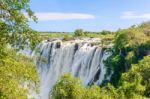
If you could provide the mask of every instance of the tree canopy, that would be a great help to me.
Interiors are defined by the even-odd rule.
[[[22,55],[20,55],[13,50],[16,48],[22,48],[26,45],[35,45],[37,41],[36,32],[31,29],[28,25],[28,18],[24,15],[26,14],[28,15],[30,19],[36,20],[36,18],[30,8],[29,4],[29,0],[0,0],[0,99],[27,99],[27,95],[29,94],[29,90],[35,90],[38,80],[36,71],[34,66],[31,60],[26,57]],[[13,49],[10,48],[13,47]]]
[[[36,40],[36,35],[35,31],[34,31],[29,27],[27,23],[29,19],[29,18],[34,20],[35,22],[36,18],[33,14],[33,13],[30,8],[29,4],[29,0],[0,0],[0,32],[0,45],[8,44],[8,43],[15,46],[16,45],[23,47],[23,45],[29,42],[30,42],[31,45],[34,45]],[[26,14],[28,17],[28,18],[25,16]]]

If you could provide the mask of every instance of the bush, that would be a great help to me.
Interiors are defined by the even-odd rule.
[[[76,37],[77,36],[84,36],[84,32],[83,29],[76,29],[74,33]]]
[[[0,99],[26,99],[30,88],[33,90],[36,90],[36,86],[32,86],[33,84],[37,84],[38,86],[38,79],[36,69],[32,62],[32,60],[22,55],[17,55],[15,51],[9,49],[5,49],[5,51],[6,53],[4,58],[0,58]]]
[[[106,35],[106,34],[110,34],[111,32],[107,30],[102,30],[104,31],[100,32],[101,34]]]

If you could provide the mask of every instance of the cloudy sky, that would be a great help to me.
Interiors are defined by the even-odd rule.
[[[116,30],[119,28],[124,28],[129,27],[129,26],[134,24],[138,24],[145,21],[149,21],[150,19],[150,0],[31,0],[30,2],[31,8],[35,13],[38,19],[38,23],[30,22],[29,25],[34,29],[41,31],[66,31],[70,32],[73,31],[78,28],[82,28],[89,31],[100,31],[104,29],[111,30]]]

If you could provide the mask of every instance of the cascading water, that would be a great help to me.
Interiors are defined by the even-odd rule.
[[[89,38],[87,39],[78,40],[68,41],[62,42],[61,40],[49,41],[44,41],[40,44],[39,44],[38,48],[40,52],[36,61],[37,69],[39,74],[40,80],[40,95],[41,99],[48,99],[49,93],[52,88],[59,77],[64,73],[69,73],[76,77],[79,77],[85,86],[94,83],[100,85],[104,79],[106,73],[106,69],[103,62],[109,55],[109,54],[105,52],[103,48],[92,44],[95,42],[100,42],[100,39],[94,38]]]

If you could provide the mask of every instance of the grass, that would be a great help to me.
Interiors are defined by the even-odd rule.
[[[62,37],[66,37],[66,34],[68,38],[69,38],[74,36],[70,33],[66,33],[62,32],[61,34],[61,32],[59,33],[55,32],[57,33],[46,32],[42,32],[44,33],[40,32],[40,33],[39,37],[40,35],[40,40],[43,40],[51,38],[55,38]]]
[[[66,41],[70,40],[74,38],[82,38],[87,37],[96,38],[100,38],[104,40],[106,42],[111,42],[114,37],[114,35],[115,33],[104,34],[96,33],[87,33],[84,35],[80,36],[76,36],[72,33],[58,32],[53,32],[55,33],[51,32],[40,32],[40,40],[43,40],[51,38],[60,38],[58,37],[63,38],[65,38],[62,40]]]

